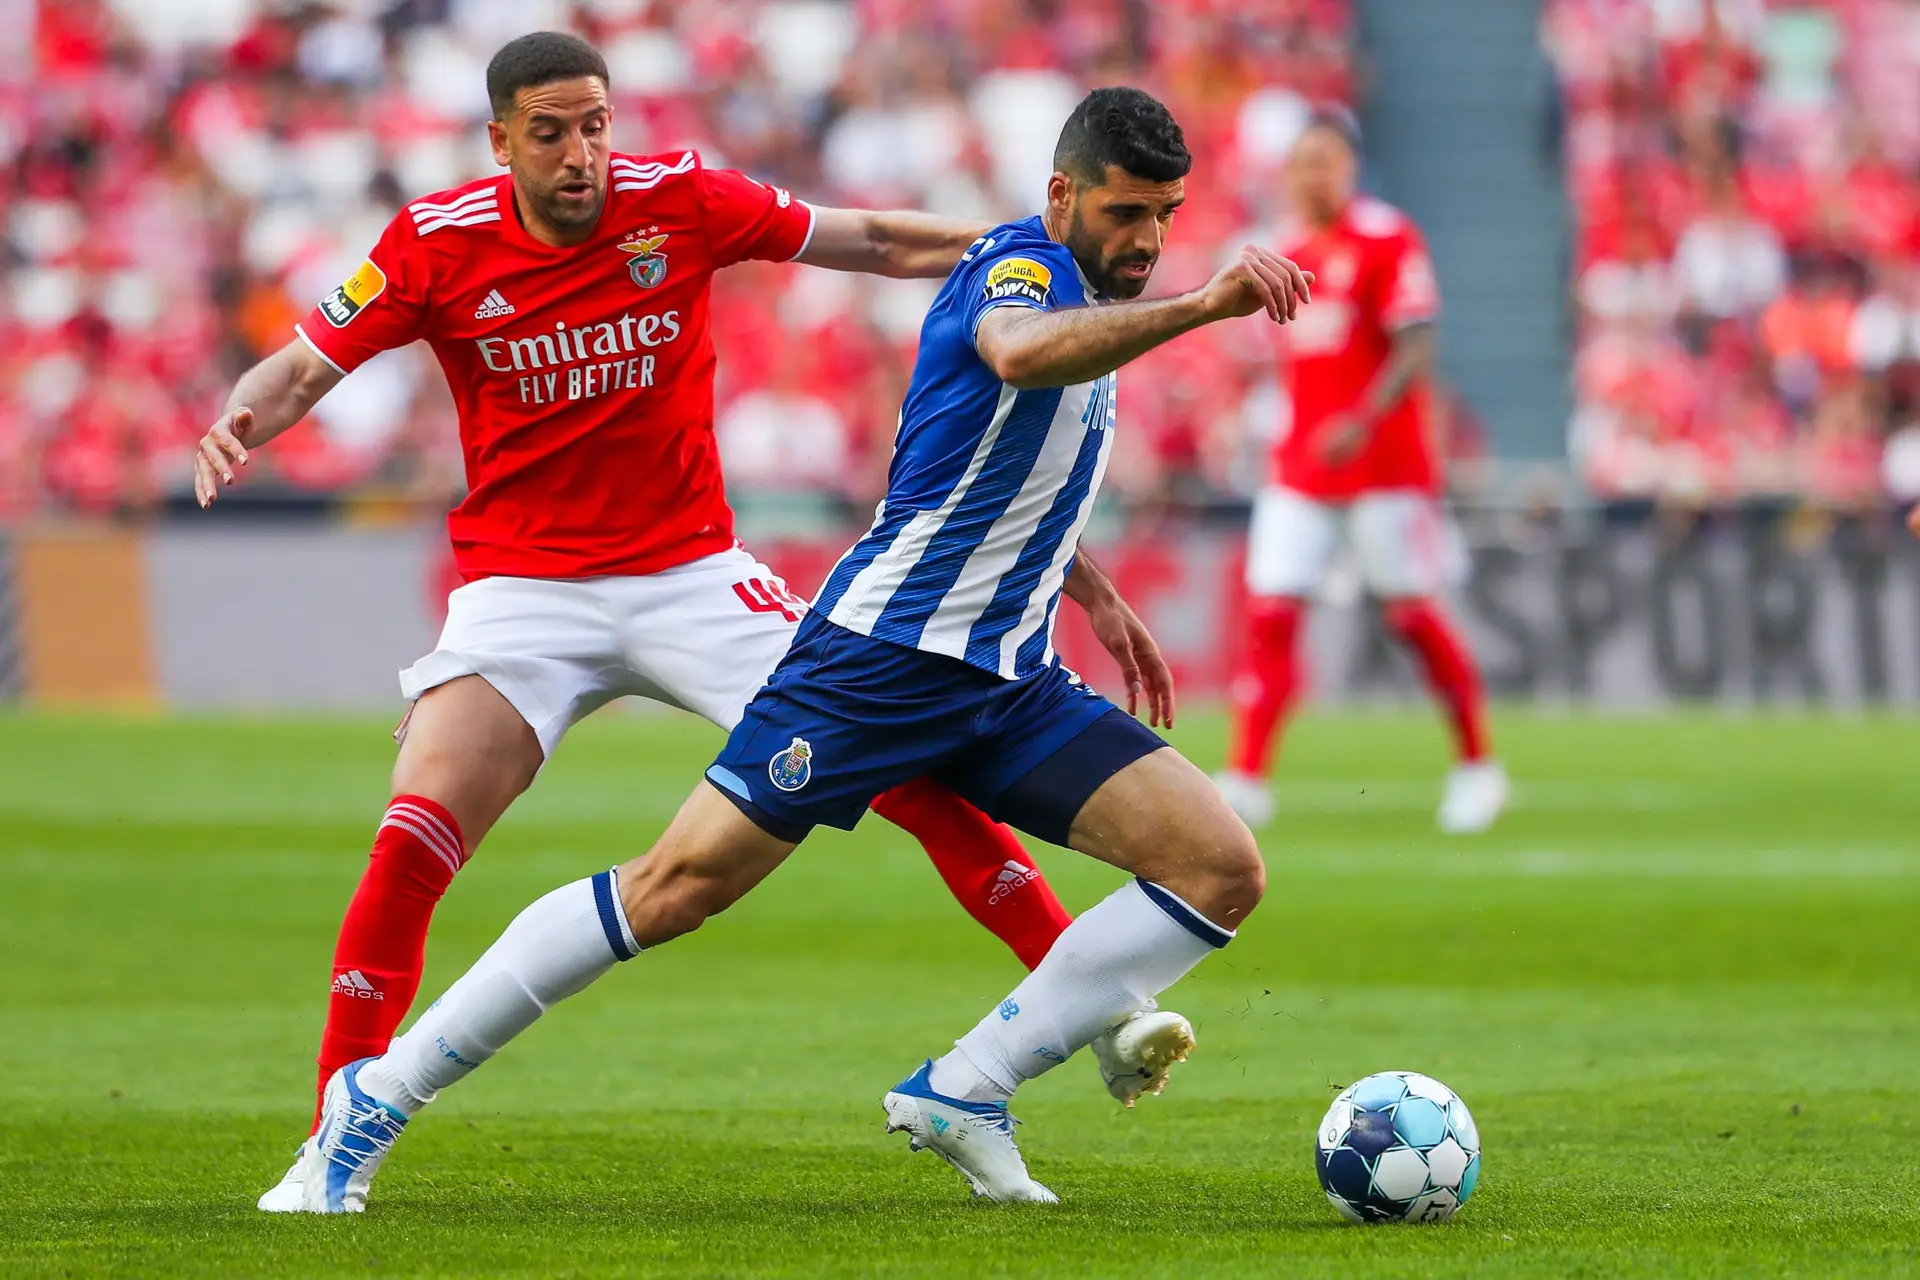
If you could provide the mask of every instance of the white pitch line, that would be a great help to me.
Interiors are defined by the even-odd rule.
[[[1270,858],[1270,869],[1277,878],[1292,872],[1333,876],[1419,878],[1753,879],[1852,880],[1920,878],[1920,853],[1893,849],[1794,849],[1698,851],[1528,849],[1508,851],[1453,851],[1440,844],[1403,855],[1365,852],[1336,856],[1292,856],[1282,852]]]

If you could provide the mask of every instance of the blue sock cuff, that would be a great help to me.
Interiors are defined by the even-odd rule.
[[[1151,902],[1198,939],[1217,949],[1223,947],[1235,937],[1234,931],[1223,929],[1208,920],[1180,898],[1166,889],[1137,876],[1136,883]]]
[[[611,869],[591,876],[591,884],[600,921],[608,943],[617,961],[625,961],[639,954],[642,949],[634,938],[619,902],[615,884],[615,870]]]

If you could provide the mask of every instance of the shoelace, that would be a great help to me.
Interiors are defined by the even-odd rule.
[[[983,1127],[1002,1132],[1011,1137],[1015,1126],[1021,1122],[1004,1108],[991,1115],[986,1113],[976,1112],[971,1113]]]
[[[349,1098],[346,1120],[339,1138],[329,1142],[328,1161],[356,1172],[384,1156],[395,1143],[404,1124],[383,1106],[362,1102]],[[358,1137],[367,1144],[365,1149],[347,1146],[348,1140]]]

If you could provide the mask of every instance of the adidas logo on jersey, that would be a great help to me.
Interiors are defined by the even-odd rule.
[[[516,308],[503,297],[499,291],[496,289],[491,291],[474,314],[476,319],[487,319],[503,317],[515,314]]]
[[[996,905],[1021,886],[1039,878],[1040,872],[1013,860],[1008,860],[997,874],[996,882],[989,896],[989,905]]]
[[[359,999],[384,1000],[384,993],[375,988],[360,970],[352,969],[336,976],[332,982],[331,991],[333,995],[342,995]]]

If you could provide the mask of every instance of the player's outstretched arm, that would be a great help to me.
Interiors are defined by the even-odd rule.
[[[194,487],[196,500],[203,509],[213,504],[221,485],[235,482],[234,466],[247,464],[249,447],[257,447],[294,425],[344,376],[298,338],[241,375],[226,403],[224,414],[203,435],[194,459]]]
[[[1265,311],[1275,323],[1285,324],[1310,297],[1311,276],[1289,260],[1249,244],[1203,287],[1171,298],[1044,311],[1002,306],[986,313],[976,333],[976,351],[1001,380],[1021,390],[1079,384],[1098,378],[1182,333],[1219,320]]]
[[[1173,675],[1151,633],[1109,579],[1083,549],[1077,549],[1063,591],[1086,611],[1093,633],[1119,665],[1128,690],[1127,713],[1138,716],[1140,698],[1145,695],[1150,725],[1173,727],[1175,702]]]
[[[914,211],[876,211],[816,207],[812,237],[797,261],[830,269],[903,278],[940,278],[949,274],[967,248],[991,229],[989,224]]]

